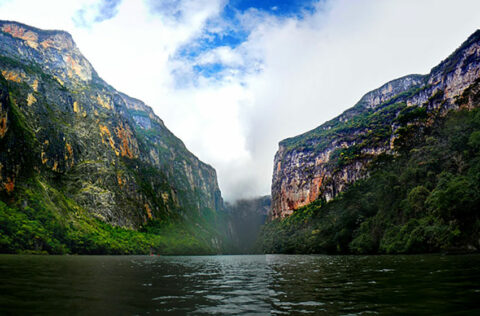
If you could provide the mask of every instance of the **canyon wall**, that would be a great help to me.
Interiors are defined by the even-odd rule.
[[[428,126],[434,123],[435,118],[445,115],[448,111],[464,107],[472,107],[473,100],[469,99],[468,89],[476,89],[480,74],[480,31],[476,31],[454,53],[431,70],[428,75],[411,75],[391,81],[363,96],[357,104],[337,117],[304,134],[283,140],[279,144],[279,148],[275,156],[272,184],[272,201],[271,218],[280,218],[290,215],[293,211],[318,199],[331,200],[354,182],[368,176],[367,168],[373,159],[382,154],[396,155],[395,141],[401,133],[408,133],[408,125],[415,124],[415,116],[430,117],[424,124]]]
[[[62,31],[45,31],[16,22],[0,21],[0,147],[0,193],[3,201],[19,200],[24,189],[35,182],[46,188],[53,188],[103,222],[122,227],[137,228],[150,219],[162,220],[171,218],[196,216],[206,210],[217,211],[223,209],[223,203],[218,184],[215,170],[195,157],[155,114],[149,106],[116,90],[101,79],[87,59],[83,56],[70,35]]]

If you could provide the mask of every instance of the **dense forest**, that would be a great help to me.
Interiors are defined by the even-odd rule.
[[[256,248],[267,253],[341,253],[368,254],[419,253],[445,251],[477,251],[480,247],[480,142],[480,109],[451,111],[445,117],[432,119],[422,107],[406,107],[396,119],[401,126],[395,143],[395,155],[381,154],[369,166],[369,177],[353,184],[344,192],[328,203],[321,199],[297,210],[289,217],[273,220],[265,226]],[[348,161],[349,157],[344,157],[340,162]],[[457,101],[461,107],[462,98]],[[477,101],[478,97],[472,96]]]

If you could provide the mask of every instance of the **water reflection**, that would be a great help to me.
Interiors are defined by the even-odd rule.
[[[363,313],[400,314],[428,314],[460,312],[479,313],[478,302],[480,298],[480,255],[462,256],[308,256],[260,255],[255,256],[157,257],[133,256],[128,257],[86,256],[0,256],[0,314],[8,313],[95,314],[145,315],[158,313],[167,314],[261,314],[359,314]]]

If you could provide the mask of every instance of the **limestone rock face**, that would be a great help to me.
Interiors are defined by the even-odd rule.
[[[171,133],[160,118],[155,115],[151,108],[140,101],[117,91],[100,78],[89,62],[81,53],[70,35],[62,31],[47,31],[10,21],[0,21],[0,165],[0,192],[3,201],[16,198],[17,187],[35,179],[58,190],[87,210],[95,217],[110,224],[135,228],[151,218],[161,219],[199,213],[204,209],[223,210],[223,202],[217,181],[215,169],[196,158],[176,136]]]
[[[344,190],[349,185],[358,180],[367,176],[366,168],[373,158],[381,154],[395,154],[395,141],[399,133],[406,131],[401,122],[408,116],[423,114],[431,118],[422,124],[433,124],[432,118],[442,116],[449,111],[464,107],[473,107],[472,102],[466,95],[467,91],[478,84],[480,76],[480,31],[477,31],[450,56],[432,69],[429,75],[411,75],[391,81],[381,87],[366,94],[356,105],[339,116],[304,134],[281,141],[274,160],[272,187],[272,209],[269,217],[275,218],[288,216],[296,209],[320,198],[328,201]]]
[[[20,61],[30,63],[34,62],[46,69],[63,84],[71,86],[91,81],[93,76],[96,75],[92,66],[80,52],[73,40],[70,34],[62,31],[45,31],[14,22],[1,22],[0,29],[5,37],[1,40],[5,44],[2,48],[7,56],[13,57]]]

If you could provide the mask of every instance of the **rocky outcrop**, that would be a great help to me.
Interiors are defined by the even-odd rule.
[[[2,200],[19,199],[17,187],[32,181],[38,181],[53,187],[97,218],[108,223],[125,227],[137,228],[149,219],[162,219],[201,213],[204,209],[221,210],[223,205],[215,170],[190,153],[181,140],[171,133],[161,119],[157,117],[149,106],[116,90],[101,79],[88,61],[81,53],[68,33],[61,31],[45,31],[15,22],[0,21],[0,147],[0,193]]]
[[[275,156],[272,185],[272,210],[269,217],[275,218],[288,216],[296,209],[319,199],[330,200],[344,190],[348,185],[368,175],[367,168],[372,159],[383,153],[388,154],[395,154],[396,150],[395,143],[399,135],[408,131],[408,126],[412,124],[433,124],[436,117],[445,115],[448,111],[473,106],[467,92],[480,80],[480,31],[477,31],[450,56],[432,69],[429,75],[411,75],[394,80],[364,95],[356,105],[339,116],[304,134],[281,141]],[[429,119],[420,121],[420,117]]]

